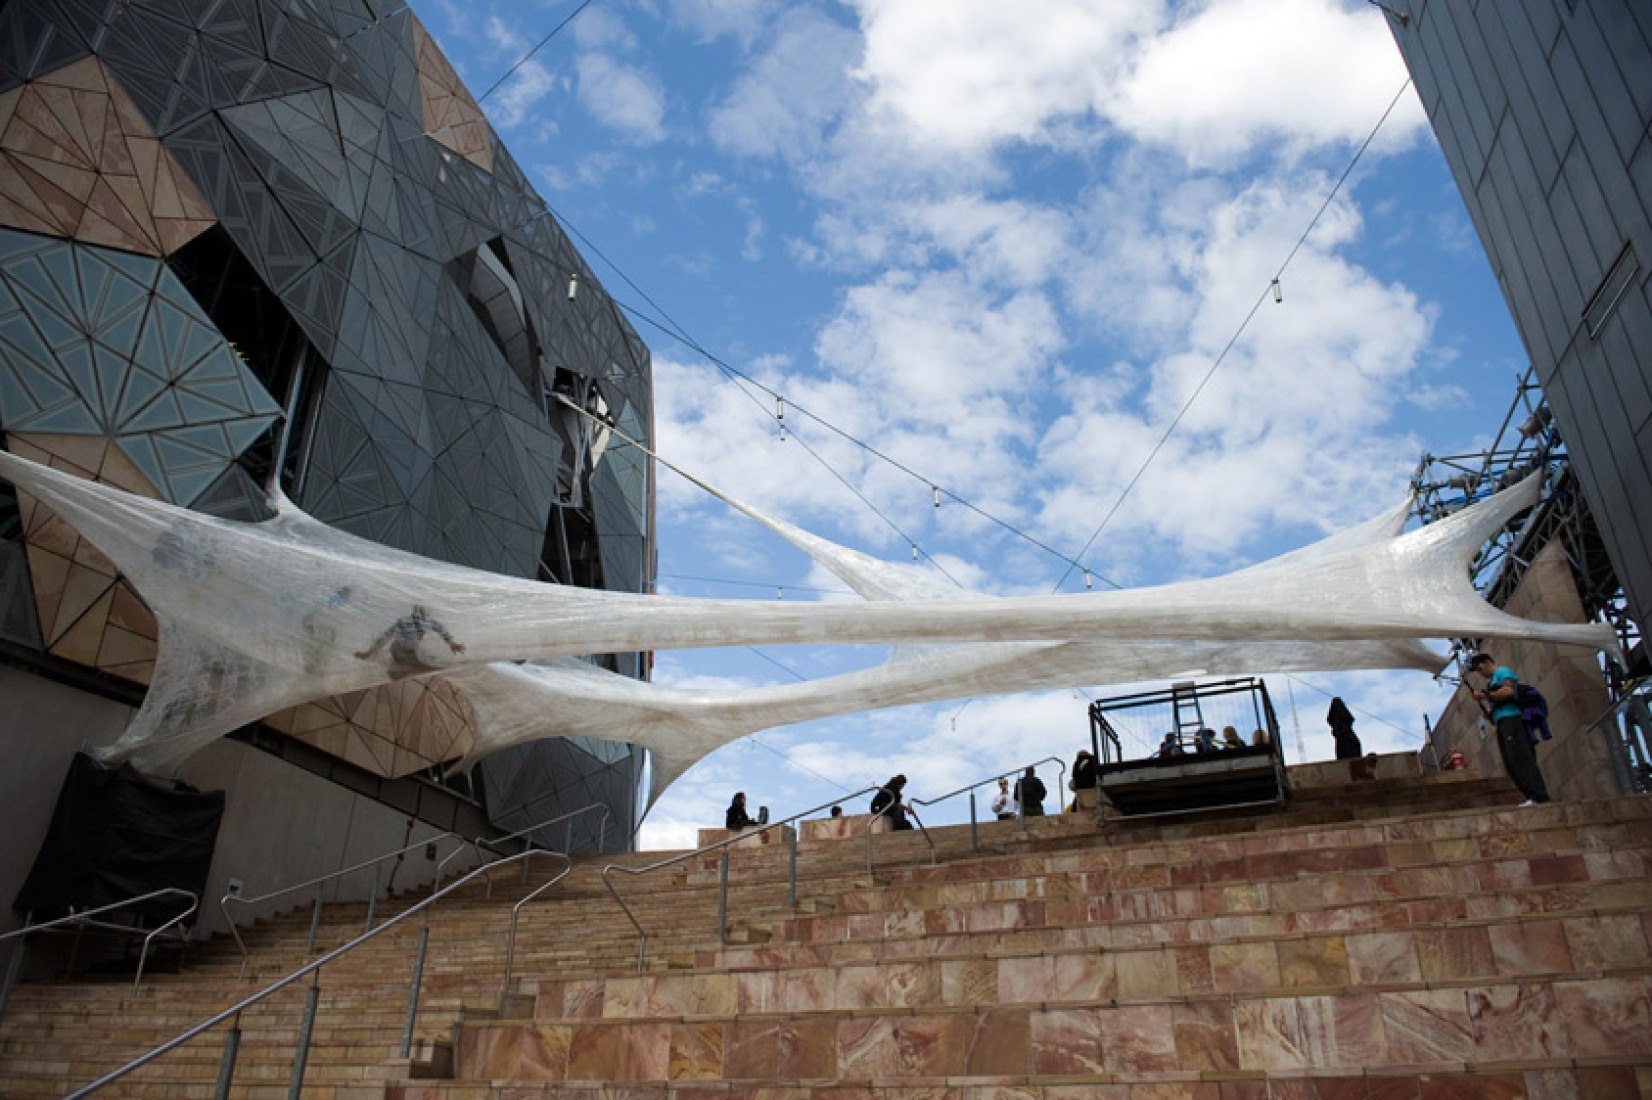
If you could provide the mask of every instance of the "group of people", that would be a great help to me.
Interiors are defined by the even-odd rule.
[[[1207,727],[1198,729],[1192,739],[1191,753],[1202,754],[1264,746],[1270,743],[1269,733],[1259,728],[1254,731],[1248,746],[1234,726],[1224,726],[1220,740],[1213,730]],[[1161,759],[1187,755],[1190,750],[1184,746],[1178,733],[1172,731],[1165,734],[1153,757]]]
[[[1498,665],[1490,653],[1475,653],[1466,665],[1468,671],[1486,679],[1484,690],[1470,688],[1471,694],[1496,729],[1499,747],[1508,775],[1525,797],[1524,807],[1551,801],[1522,712],[1518,679],[1510,668]],[[999,776],[991,809],[998,820],[1043,816],[1047,789],[1030,765],[1011,787],[1008,776]],[[906,775],[896,773],[875,792],[869,808],[872,815],[888,821],[891,830],[912,830],[911,807],[905,800]],[[1365,759],[1360,741],[1353,729],[1354,715],[1340,697],[1335,697],[1327,714],[1338,759]],[[1069,810],[1081,808],[1087,791],[1100,789],[1100,766],[1094,754],[1086,749],[1077,752],[1068,786],[1075,796]],[[1199,754],[1245,749],[1247,745],[1232,725],[1224,727],[1219,741],[1210,728],[1200,728],[1193,738],[1192,753]],[[733,832],[766,823],[766,810],[755,820],[747,813],[744,792],[736,793],[726,813],[725,826]],[[1154,756],[1161,759],[1188,754],[1176,732],[1166,733]],[[1264,729],[1253,732],[1248,748],[1269,745],[1270,737]],[[842,816],[842,807],[832,806],[831,817]]]

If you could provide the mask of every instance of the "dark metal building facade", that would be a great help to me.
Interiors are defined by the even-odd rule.
[[[1634,617],[1644,627],[1652,613],[1652,130],[1652,6],[1631,0],[1384,0],[1389,23],[1467,205],[1569,452],[1570,460]]]
[[[261,486],[274,482],[316,518],[399,549],[494,572],[639,593],[653,585],[652,469],[604,425],[651,440],[650,353],[590,272],[407,6],[378,0],[144,0],[0,0],[0,428],[8,449],[195,509],[250,520],[266,514]],[[73,665],[141,685],[153,656],[154,621],[109,565],[47,513],[0,485],[0,634],[13,654],[37,654],[42,671]],[[474,721],[459,693],[436,679],[308,705],[271,718],[270,727],[378,777],[409,776],[462,755]],[[601,800],[628,826],[640,808],[641,750],[573,740],[519,747],[480,765],[490,817],[515,825]],[[620,673],[646,675],[642,654],[600,657]]]

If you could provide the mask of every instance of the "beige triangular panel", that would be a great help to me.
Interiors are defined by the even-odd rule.
[[[426,135],[487,172],[493,171],[492,134],[482,111],[440,50],[415,17],[410,17],[411,21]]]

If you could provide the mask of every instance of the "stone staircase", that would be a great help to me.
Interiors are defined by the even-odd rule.
[[[651,878],[617,877],[649,934],[647,970],[636,971],[637,935],[604,889],[595,858],[522,911],[511,991],[501,996],[510,905],[545,878],[501,871],[490,892],[471,886],[433,913],[414,1058],[398,1059],[416,925],[412,920],[325,968],[304,1096],[436,1100],[530,1096],[625,1100],[1354,1100],[1607,1100],[1652,1098],[1652,800],[1625,798],[1517,809],[1506,780],[1414,775],[1407,757],[1389,757],[1373,780],[1353,784],[1341,764],[1291,769],[1296,796],[1287,808],[1103,824],[1073,815],[981,825],[975,852],[967,826],[932,830],[939,858],[919,833],[877,836],[875,874],[867,874],[863,838],[801,843],[797,910],[788,905],[784,846],[730,849],[730,937],[715,936],[718,858],[704,855]],[[205,945],[180,974],[159,976],[134,998],[128,985],[22,985],[0,1030],[0,1095],[57,1097],[306,961],[307,911],[253,928],[248,980],[231,943]],[[285,1096],[304,993],[298,986],[246,1014],[233,1096]],[[214,1031],[110,1088],[107,1095],[211,1097],[223,1041]],[[321,950],[359,933],[362,910],[328,910]]]

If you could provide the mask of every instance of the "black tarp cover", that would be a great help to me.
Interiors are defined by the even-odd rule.
[[[200,895],[205,885],[224,808],[223,791],[202,792],[182,784],[148,779],[129,765],[107,768],[85,754],[77,754],[66,777],[45,842],[12,907],[40,921],[128,899],[170,886]],[[171,917],[179,911],[179,898],[166,898],[149,907],[149,915]]]

